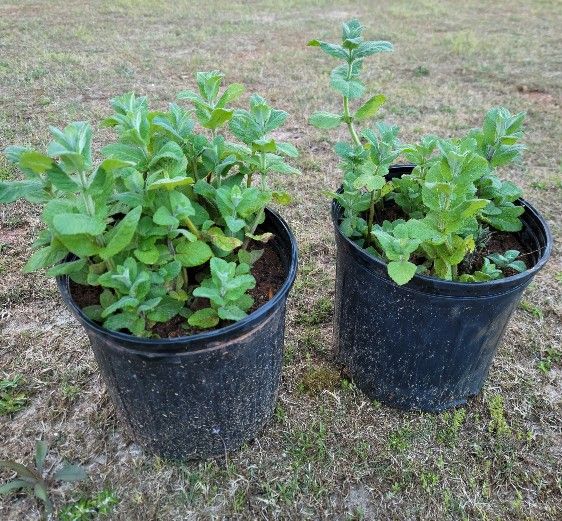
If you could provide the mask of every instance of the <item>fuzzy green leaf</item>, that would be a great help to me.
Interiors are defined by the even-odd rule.
[[[387,267],[389,276],[399,285],[404,285],[412,279],[416,272],[416,265],[408,261],[390,261]]]
[[[371,98],[360,107],[356,112],[353,118],[358,121],[362,121],[373,117],[384,103],[387,98],[382,94],[380,95],[376,95]]]
[[[244,85],[237,83],[229,85],[219,99],[216,106],[219,108],[223,108],[229,103],[237,99],[244,93],[245,89]]]
[[[94,236],[101,235],[104,231],[106,227],[106,223],[99,218],[83,214],[64,213],[56,215],[53,219],[53,225],[56,231],[62,235],[75,235],[82,234]]]
[[[195,312],[188,318],[188,322],[191,326],[203,329],[206,329],[214,327],[218,324],[220,320],[216,310],[209,308],[205,308]]]
[[[377,53],[386,52],[392,52],[394,49],[392,43],[385,41],[368,41],[366,42],[362,42],[352,53],[354,59],[360,59]]]
[[[309,41],[307,45],[310,46],[319,47],[327,54],[333,57],[345,60],[349,60],[349,55],[347,51],[341,46],[336,44],[332,44],[319,40],[314,39]]]
[[[192,267],[199,266],[205,263],[213,257],[213,253],[208,244],[200,240],[193,242],[183,242],[176,247],[176,259],[180,261],[183,266],[188,267]]]
[[[112,235],[110,240],[106,247],[101,250],[99,254],[102,259],[106,260],[120,252],[128,246],[133,238],[142,212],[142,206],[138,206],[128,212],[126,216],[118,223],[112,231]]]
[[[22,198],[26,198],[35,194],[39,194],[43,188],[43,184],[39,181],[29,181],[24,181],[0,182],[0,203],[10,203]]]
[[[241,320],[247,316],[247,315],[242,309],[237,306],[232,304],[232,305],[223,306],[218,308],[218,315],[221,319],[226,320],[237,321]]]
[[[330,75],[332,87],[346,97],[350,99],[355,99],[360,98],[366,89],[359,79],[353,77],[349,78],[348,75],[347,66],[343,65],[335,68]]]
[[[33,484],[27,481],[20,479],[14,479],[0,486],[0,495],[5,495],[11,492],[25,488],[32,488]]]
[[[313,126],[320,129],[332,129],[337,127],[341,124],[343,120],[341,115],[325,112],[320,111],[313,114],[309,119],[309,123]]]
[[[39,473],[42,473],[44,464],[48,450],[48,446],[46,442],[42,440],[38,440],[36,443],[35,460],[36,467]]]
[[[67,482],[76,481],[81,481],[86,479],[86,473],[82,467],[77,465],[67,464],[61,469],[54,473],[54,480],[59,480]]]

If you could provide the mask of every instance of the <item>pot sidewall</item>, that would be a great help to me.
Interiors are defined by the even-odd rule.
[[[286,298],[296,276],[297,262],[296,241],[288,226],[275,212],[267,210],[267,218],[278,235],[274,240],[286,273],[285,282],[274,297],[243,320],[225,328],[188,337],[158,340],[148,340],[110,331],[90,322],[71,299],[68,279],[58,278],[58,284],[66,304],[85,328],[97,362],[111,398],[134,439],[148,451],[168,459],[183,460],[216,456],[235,449],[256,436],[273,414],[281,378],[284,337]]]
[[[465,403],[467,399],[479,393],[486,379],[493,359],[509,321],[521,298],[524,290],[548,259],[552,248],[552,237],[545,221],[532,206],[520,200],[527,208],[524,232],[539,246],[540,253],[534,266],[522,274],[487,283],[458,283],[417,275],[406,285],[398,286],[386,275],[386,262],[369,255],[339,231],[339,221],[342,211],[337,203],[333,204],[332,215],[337,247],[336,288],[334,324],[334,347],[337,360],[346,366],[355,382],[369,397],[398,408],[431,411],[439,411]]]

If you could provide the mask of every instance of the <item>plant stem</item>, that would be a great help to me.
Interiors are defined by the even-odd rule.
[[[87,180],[84,172],[82,170],[79,174],[80,180],[82,187],[81,193],[86,210],[89,216],[95,217],[95,204],[90,194],[86,194],[87,184]],[[104,248],[106,245],[104,239],[102,235],[98,235],[95,239],[97,244],[100,248]],[[115,270],[115,264],[113,259],[109,258],[104,261],[109,271],[110,270]]]
[[[253,235],[255,232],[259,224],[262,219],[264,214],[264,210],[262,208],[256,215],[256,217],[250,228],[250,229],[249,233]],[[242,250],[247,250],[248,247],[251,239],[250,237],[246,236],[243,243],[241,247]]]
[[[361,146],[361,142],[354,127],[352,118],[349,111],[349,97],[344,96],[343,100],[344,110],[344,118],[347,125],[352,138],[356,146]],[[348,82],[351,78],[352,72],[352,63],[350,60],[348,63],[347,78]],[[349,50],[349,56],[351,61],[351,50]]]
[[[371,243],[371,237],[372,229],[375,217],[375,201],[376,203],[375,190],[371,194],[371,198],[368,218],[367,227],[366,247],[369,247]]]
[[[199,230],[191,220],[189,217],[185,217],[184,221],[187,227],[191,233],[192,233],[199,239],[201,235],[201,233]]]
[[[356,146],[361,146],[361,142],[357,133],[354,127],[353,122],[349,110],[349,98],[344,96],[343,101],[344,99],[344,118],[348,127],[351,136]]]

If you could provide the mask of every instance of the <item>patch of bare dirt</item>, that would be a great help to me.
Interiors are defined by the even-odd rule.
[[[519,85],[517,88],[518,92],[520,93],[527,99],[542,106],[558,106],[560,103],[560,99],[546,91],[538,88],[529,87],[525,85]]]

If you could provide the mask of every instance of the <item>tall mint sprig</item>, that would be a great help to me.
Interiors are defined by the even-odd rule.
[[[342,45],[313,40],[308,45],[319,47],[329,55],[345,62],[331,71],[331,86],[344,97],[342,113],[316,112],[310,118],[310,123],[320,129],[333,129],[344,123],[349,130],[350,142],[336,143],[335,152],[340,158],[344,176],[341,191],[330,194],[344,209],[340,226],[341,232],[372,254],[386,260],[388,275],[398,284],[405,284],[417,273],[426,273],[447,280],[459,280],[463,282],[479,282],[504,277],[500,264],[508,254],[487,257],[481,267],[471,265],[477,249],[482,247],[478,238],[489,235],[488,227],[505,232],[516,232],[522,229],[521,215],[525,209],[515,201],[521,196],[521,191],[513,182],[500,180],[497,174],[497,168],[518,160],[524,147],[520,142],[524,113],[512,115],[506,108],[494,108],[487,113],[481,128],[471,130],[465,137],[458,139],[443,139],[430,135],[413,145],[402,145],[398,139],[398,127],[378,121],[372,128],[357,131],[356,124],[373,117],[386,98],[380,94],[370,98],[352,114],[350,102],[361,97],[365,90],[360,75],[364,58],[369,55],[393,50],[389,42],[363,42],[361,25],[356,19],[343,24]],[[411,173],[388,179],[390,167],[400,155],[416,165]],[[524,269],[523,260],[514,265],[504,266],[517,271]],[[384,220],[390,206],[395,220]],[[462,272],[469,266],[474,273]]]
[[[377,53],[393,51],[393,45],[386,41],[364,41],[362,36],[363,28],[359,21],[351,20],[342,25],[342,44],[333,44],[318,40],[311,40],[308,45],[320,48],[329,55],[345,62],[334,68],[330,76],[331,87],[343,96],[343,113],[337,114],[322,111],[314,113],[309,120],[312,125],[321,129],[333,129],[344,123],[347,127],[351,138],[351,145],[344,143],[337,143],[335,151],[342,159],[342,166],[345,175],[344,182],[349,189],[346,197],[356,199],[355,206],[362,208],[362,194],[365,190],[370,194],[367,221],[360,234],[364,237],[365,244],[368,248],[372,242],[371,234],[375,217],[375,206],[392,186],[384,181],[390,165],[400,153],[400,147],[397,138],[398,128],[379,123],[376,128],[377,132],[370,129],[358,132],[355,125],[373,118],[386,99],[382,94],[373,95],[352,113],[349,102],[361,98],[366,91],[360,76],[364,59]],[[347,219],[353,219],[356,224],[363,224],[363,220],[350,213]]]

